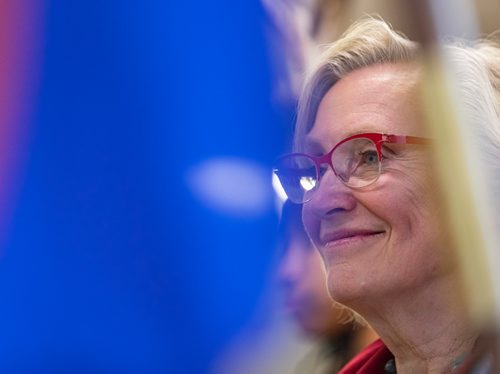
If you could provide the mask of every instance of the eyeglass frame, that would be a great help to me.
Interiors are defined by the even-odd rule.
[[[425,145],[430,143],[430,139],[422,137],[406,135],[399,135],[380,133],[361,133],[359,134],[352,135],[338,142],[330,151],[323,155],[319,156],[315,156],[305,153],[291,153],[283,155],[276,160],[276,164],[283,158],[299,156],[306,157],[313,161],[315,165],[317,180],[317,184],[312,190],[317,189],[320,183],[322,175],[321,170],[322,165],[327,164],[332,170],[335,176],[345,185],[350,188],[357,189],[367,187],[376,182],[380,176],[381,171],[379,171],[379,176],[367,185],[360,187],[349,186],[337,173],[334,168],[332,155],[338,147],[348,141],[355,139],[362,138],[371,140],[375,144],[380,164],[382,160],[382,147],[384,143],[395,144],[416,144]],[[301,204],[305,203],[311,200],[312,197],[301,202]],[[278,171],[274,167],[273,172]]]

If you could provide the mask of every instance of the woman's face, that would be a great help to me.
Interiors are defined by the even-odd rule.
[[[383,149],[382,174],[374,184],[363,189],[351,189],[342,184],[329,168],[323,176],[319,187],[308,202],[303,205],[303,220],[309,235],[321,254],[327,270],[329,290],[334,299],[351,306],[359,299],[369,303],[370,298],[377,299],[425,286],[448,272],[446,254],[442,247],[445,237],[439,218],[440,212],[436,199],[431,167],[429,146],[404,144],[400,145],[386,144]],[[351,73],[331,88],[320,103],[314,126],[304,139],[305,152],[318,155],[326,153],[339,141],[353,134],[367,132],[379,132],[400,135],[426,136],[417,92],[418,72],[408,65],[393,65],[387,64],[368,67]]]

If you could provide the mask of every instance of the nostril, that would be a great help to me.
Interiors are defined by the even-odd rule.
[[[346,209],[341,207],[336,207],[334,208],[329,210],[324,214],[328,216],[335,215],[342,212],[346,211]]]

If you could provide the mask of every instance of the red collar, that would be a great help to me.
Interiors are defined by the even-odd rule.
[[[394,358],[392,354],[382,341],[379,339],[369,345],[354,357],[338,374],[384,374],[384,367],[388,361]]]

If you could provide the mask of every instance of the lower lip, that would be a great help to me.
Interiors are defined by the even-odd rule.
[[[346,248],[346,249],[364,244],[371,240],[380,238],[384,236],[386,232],[382,232],[378,233],[360,235],[356,235],[328,242],[324,246],[325,249],[330,250]]]

